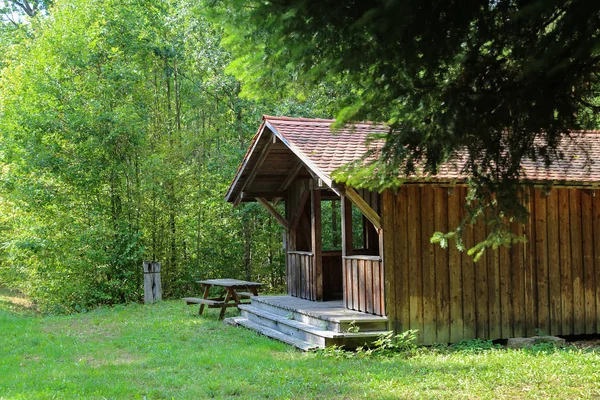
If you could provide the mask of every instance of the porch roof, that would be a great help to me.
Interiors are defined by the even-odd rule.
[[[281,117],[265,116],[234,178],[226,195],[226,201],[237,202],[261,197],[271,199],[281,197],[291,182],[296,178],[313,176],[322,180],[325,185],[332,187],[331,173],[336,169],[363,156],[369,148],[368,136],[372,134],[386,134],[390,131],[385,125],[372,123],[350,124],[334,131],[331,127],[335,120]],[[523,177],[531,182],[559,184],[577,186],[600,186],[600,143],[600,131],[586,131],[572,133],[573,140],[564,139],[558,149],[563,155],[563,159],[546,168],[542,160],[523,160]],[[438,174],[434,176],[425,175],[410,177],[409,180],[437,182],[459,181],[465,178],[461,171],[464,161],[458,156],[454,161],[441,166]]]
[[[321,179],[325,185],[332,187],[331,173],[340,166],[358,159],[368,150],[367,139],[368,134],[385,134],[389,131],[386,126],[369,123],[363,123],[348,125],[340,129],[332,130],[331,125],[336,121],[327,119],[314,119],[265,116],[235,176],[226,196],[227,201],[234,202],[255,197],[275,198],[282,194],[292,180],[298,177],[315,177]]]

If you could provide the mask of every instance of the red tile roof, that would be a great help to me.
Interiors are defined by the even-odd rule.
[[[349,125],[333,131],[330,126],[336,121],[331,120],[263,116],[264,120],[267,126],[283,137],[292,150],[297,154],[301,153],[318,169],[317,173],[321,172],[325,177],[330,178],[332,172],[341,166],[359,159],[367,150],[367,136],[371,134],[386,134],[389,130],[386,126],[369,123],[362,123]]]
[[[370,134],[386,134],[389,129],[384,125],[367,122],[347,125],[339,129],[332,130],[331,125],[336,121],[327,119],[317,119],[265,116],[244,158],[228,191],[226,198],[231,201],[247,165],[254,155],[254,150],[264,130],[268,128],[298,156],[308,168],[321,178],[327,185],[331,186],[331,175],[334,170],[350,162],[359,160],[368,149],[367,138]],[[565,138],[558,149],[565,157],[546,168],[543,161],[523,160],[523,179],[535,182],[545,182],[576,185],[600,185],[600,131],[587,131],[585,132],[574,132],[571,139]],[[411,178],[416,181],[430,180],[435,181],[463,180],[465,176],[459,172],[465,161],[459,157],[453,161],[441,166],[437,176],[417,176]]]
[[[367,135],[372,134],[384,134],[389,131],[385,125],[370,123],[361,123],[349,125],[332,132],[331,126],[334,120],[295,118],[263,116],[264,122],[286,140],[296,155],[300,153],[312,162],[323,174],[328,177],[338,167],[359,159],[367,150]],[[571,139],[565,138],[559,148],[565,157],[546,168],[542,160],[523,160],[524,179],[534,181],[545,181],[567,183],[580,183],[589,184],[600,183],[600,131],[587,131],[585,132],[574,132]],[[466,177],[459,172],[464,162],[456,160],[440,167],[438,175],[426,177],[415,177],[415,179],[447,180],[462,179]]]

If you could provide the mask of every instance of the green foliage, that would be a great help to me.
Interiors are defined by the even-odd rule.
[[[221,47],[222,30],[218,21],[208,20],[206,4],[185,0],[91,0],[59,0],[47,11],[20,27],[6,28],[6,40],[0,38],[0,143],[0,281],[31,296],[44,312],[85,311],[97,305],[139,301],[142,296],[141,260],[161,261],[163,289],[165,298],[194,294],[198,289],[194,281],[201,278],[226,277],[261,280],[277,291],[284,283],[285,264],[281,241],[281,227],[256,203],[233,208],[222,199],[260,119],[260,113],[307,113],[318,106],[300,100],[274,101],[259,105],[240,98],[240,83],[224,72],[231,55]]]
[[[505,0],[457,4],[442,0],[381,2],[377,1],[343,2],[328,0],[243,1],[229,0],[228,47],[235,56],[231,69],[245,84],[245,92],[258,98],[304,92],[323,84],[340,88],[332,106],[340,123],[361,120],[386,122],[391,127],[384,144],[372,152],[378,161],[361,163],[337,173],[336,180],[358,187],[380,190],[398,188],[405,179],[416,175],[427,178],[436,174],[443,164],[459,159],[458,171],[468,177],[470,199],[467,216],[459,227],[452,227],[459,247],[465,224],[482,219],[489,227],[490,235],[480,246],[469,250],[477,259],[486,248],[513,243],[516,238],[509,226],[514,222],[524,223],[528,214],[523,201],[521,161],[531,159],[547,165],[563,159],[557,144],[572,130],[598,128],[598,67],[600,59],[600,3],[582,0],[560,1],[537,0],[524,2]]]
[[[412,356],[417,349],[416,340],[417,330],[410,330],[394,335],[391,331],[381,335],[369,346],[363,346],[359,347],[353,351],[346,350],[341,346],[331,346],[317,350],[318,354],[324,357],[331,357],[348,359],[355,358],[388,357],[400,356],[405,357]],[[358,332],[358,330],[348,329],[348,332]]]

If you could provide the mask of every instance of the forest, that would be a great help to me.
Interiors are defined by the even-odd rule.
[[[9,1],[3,12],[0,47],[0,283],[30,296],[44,312],[82,311],[98,305],[140,301],[142,297],[142,259],[162,262],[164,297],[173,298],[195,291],[194,280],[209,277],[228,277],[261,280],[277,291],[283,285],[285,268],[282,247],[282,228],[257,204],[243,204],[234,209],[223,197],[263,114],[315,116],[329,116],[329,96],[315,94],[311,99],[274,97],[258,102],[240,97],[241,85],[226,69],[232,57],[222,44],[225,13],[197,0],[59,0],[52,3],[32,3],[31,17]]]
[[[405,177],[420,168],[434,175],[441,164],[462,151],[469,190],[467,218],[437,237],[445,245],[451,238],[462,252],[463,226],[484,218],[491,232],[476,250],[513,244],[512,221],[527,221],[527,210],[522,206],[521,161],[536,158],[548,165],[561,159],[556,145],[574,129],[597,129],[599,116],[600,4],[582,1],[470,1],[461,6],[445,1],[340,2],[333,0],[6,0],[0,3],[0,284],[29,296],[43,312],[85,311],[95,306],[140,301],[143,259],[162,262],[164,297],[177,298],[192,291],[195,279],[225,276],[263,281],[275,292],[283,287],[285,270],[281,228],[258,204],[250,203],[233,208],[223,198],[263,114],[338,119],[338,124],[362,120],[386,122],[391,129],[379,157],[370,165],[359,164],[337,174],[336,180],[372,190],[397,189]],[[337,242],[335,231],[323,236]]]

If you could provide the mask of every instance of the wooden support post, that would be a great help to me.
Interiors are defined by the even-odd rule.
[[[311,237],[314,267],[314,282],[311,282],[311,286],[315,287],[315,298],[318,302],[323,300],[323,284],[322,261],[322,253],[321,249],[322,245],[321,234],[322,236],[321,225],[321,193],[317,190],[311,190]]]
[[[307,202],[310,195],[310,192],[306,189],[302,194],[298,203],[298,205],[292,217],[290,226],[290,230],[295,231],[296,231],[297,228],[300,221],[300,219],[305,208]]]
[[[352,204],[346,196],[342,194],[341,199],[342,228],[342,256],[349,256],[353,254],[353,245],[352,222]]]
[[[143,261],[144,281],[144,300],[145,304],[153,303],[153,302],[162,300],[162,291],[160,271],[161,264],[159,262],[149,261]]]

